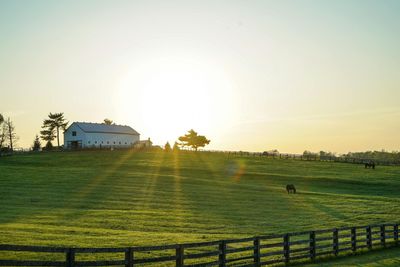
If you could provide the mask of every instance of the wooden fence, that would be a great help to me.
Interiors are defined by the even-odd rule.
[[[261,158],[284,159],[296,160],[309,161],[324,161],[345,163],[360,164],[368,163],[373,162],[377,165],[397,166],[400,165],[400,160],[388,160],[368,158],[361,158],[345,156],[332,156],[328,155],[308,154],[305,155],[301,154],[277,153],[269,152],[258,152],[236,151],[229,151],[207,150],[199,150],[199,152],[208,153],[220,153],[225,154],[229,156],[236,157],[257,157]],[[187,151],[192,151],[191,149]]]
[[[268,235],[246,238],[196,243],[192,243],[158,246],[115,248],[75,248],[10,245],[4,244],[0,245],[0,266],[125,266],[129,267],[154,265],[159,266],[239,266],[260,266],[276,264],[285,264],[293,262],[312,261],[323,256],[327,257],[350,254],[360,250],[367,250],[377,247],[384,247],[398,244],[399,233],[397,224],[384,224],[380,225],[373,225],[353,227],[345,227],[332,229]],[[40,260],[23,259],[23,253],[30,253],[29,256]],[[15,259],[4,259],[2,255],[13,257]],[[39,254],[47,254],[40,258]],[[58,260],[54,255],[58,253]]]

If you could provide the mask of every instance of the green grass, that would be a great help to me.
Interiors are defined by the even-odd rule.
[[[352,256],[346,256],[333,259],[332,258],[328,258],[322,261],[317,261],[317,263],[301,265],[307,267],[332,267],[336,266],[345,267],[355,266],[374,267],[396,267],[400,266],[400,253],[398,247],[392,247],[394,248],[382,249]]]
[[[221,154],[199,153],[168,154],[164,153],[136,153],[124,151],[88,151],[79,152],[27,154],[0,158],[0,243],[89,247],[133,246],[202,241],[252,236],[256,235],[388,222],[397,222],[400,214],[400,168],[379,166],[373,171],[359,165],[325,162],[268,159],[256,157],[236,158]],[[289,182],[296,185],[299,194],[289,196],[284,189]]]

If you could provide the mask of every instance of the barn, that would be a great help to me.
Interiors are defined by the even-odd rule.
[[[109,125],[101,123],[74,122],[64,131],[64,148],[68,149],[87,148],[124,148],[131,147],[140,140],[140,134],[129,126],[119,125]]]

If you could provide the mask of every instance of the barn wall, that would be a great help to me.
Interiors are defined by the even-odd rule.
[[[84,147],[132,147],[135,142],[139,141],[139,135],[116,134],[108,133],[86,133],[86,138],[84,143],[83,144]]]
[[[73,123],[73,124],[70,125],[64,133],[64,148],[68,148],[67,144],[71,141],[81,141],[83,145],[85,142],[86,144],[86,133],[81,130],[77,125]],[[76,136],[72,136],[72,132],[76,131]]]

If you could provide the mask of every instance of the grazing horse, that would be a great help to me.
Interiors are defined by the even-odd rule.
[[[289,195],[289,193],[294,193],[295,194],[296,193],[296,189],[294,185],[292,184],[288,184],[286,187],[286,189]]]
[[[372,163],[365,163],[365,168],[370,168],[375,169],[375,163],[371,162]]]

